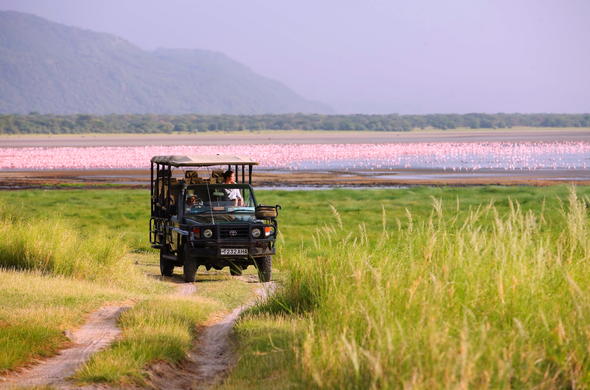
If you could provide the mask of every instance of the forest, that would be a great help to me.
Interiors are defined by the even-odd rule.
[[[454,129],[458,128],[487,129],[522,127],[590,127],[590,114],[552,114],[540,113],[536,114],[504,113],[493,114],[473,113],[469,114],[387,115],[367,115],[363,114],[347,115],[300,114],[254,115],[198,115],[194,114],[176,115],[134,114],[90,115],[86,114],[70,115],[60,115],[31,113],[26,115],[13,114],[0,116],[0,134],[67,134],[90,133],[190,133],[214,131],[300,130],[329,130],[384,131],[402,132],[417,129]]]

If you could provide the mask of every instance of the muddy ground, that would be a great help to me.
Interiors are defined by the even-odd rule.
[[[383,187],[417,185],[486,185],[490,184],[507,185],[549,185],[563,183],[572,183],[590,186],[590,169],[562,170],[513,171],[493,170],[470,172],[459,172],[423,169],[399,169],[397,170],[350,171],[255,171],[253,181],[254,186],[280,189],[302,187]],[[0,189],[49,188],[149,188],[149,170],[57,170],[53,171],[0,171]]]

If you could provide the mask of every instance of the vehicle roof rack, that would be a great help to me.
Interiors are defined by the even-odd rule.
[[[231,155],[214,154],[216,155],[198,155],[184,156],[180,155],[160,156],[156,156],[152,157],[151,162],[157,164],[174,166],[175,167],[188,167],[224,165],[250,165],[248,166],[258,165],[259,163],[246,157]]]

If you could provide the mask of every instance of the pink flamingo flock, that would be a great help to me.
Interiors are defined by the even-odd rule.
[[[562,169],[585,169],[590,167],[590,142],[540,142],[518,143],[488,142],[484,143],[401,143],[379,144],[316,144],[200,146],[82,147],[54,147],[0,148],[0,170],[94,169],[123,169],[148,168],[150,159],[153,155],[193,155],[218,153],[244,155],[259,161],[262,168],[295,170],[308,169],[397,169],[401,168],[422,169],[469,170],[492,169],[511,170]]]

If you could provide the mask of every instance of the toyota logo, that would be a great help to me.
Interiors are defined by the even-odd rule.
[[[237,236],[238,234],[237,230],[229,230],[229,235],[233,237]]]

